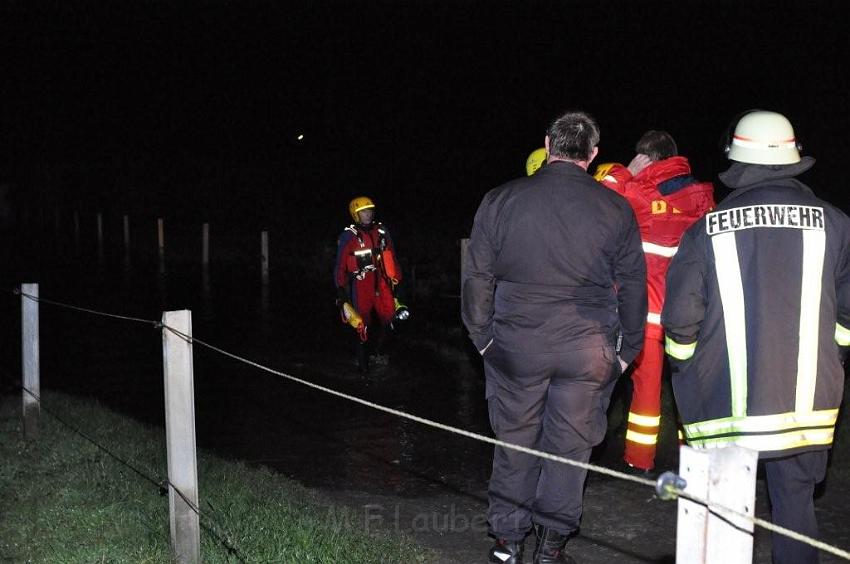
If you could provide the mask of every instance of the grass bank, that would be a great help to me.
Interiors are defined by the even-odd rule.
[[[20,397],[5,397],[0,407],[0,562],[57,563],[97,562],[124,563],[164,563],[171,562],[168,499],[157,485],[168,474],[163,429],[148,427],[87,400],[50,392],[43,394],[39,440],[22,440]],[[201,451],[198,457],[202,560],[206,563],[229,562],[336,563],[430,562],[435,557],[404,537],[377,531],[354,511],[331,504],[321,496],[274,472],[222,459]]]

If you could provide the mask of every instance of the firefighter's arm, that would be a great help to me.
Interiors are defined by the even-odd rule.
[[[348,286],[349,280],[348,281],[349,272],[346,266],[346,255],[350,253],[348,247],[353,238],[352,234],[345,230],[339,237],[334,269],[334,283],[337,288],[343,288]]]
[[[485,226],[492,219],[488,217],[488,197],[483,201],[476,214],[466,254],[466,263],[463,269],[461,299],[462,319],[477,350],[483,355],[492,342],[493,330],[495,278],[494,274],[495,252]]]
[[[670,357],[679,360],[686,360],[692,357],[695,351],[700,328],[705,316],[705,277],[706,263],[704,253],[695,236],[704,229],[704,221],[699,221],[688,230],[681,240],[677,253],[673,258],[667,273],[665,301],[661,319],[665,332],[665,350]]]
[[[622,339],[618,353],[621,363],[629,364],[637,357],[643,345],[645,324],[648,306],[647,299],[646,262],[642,248],[638,226],[633,212],[630,208],[624,207],[624,229],[621,246],[614,267],[614,273],[617,286],[617,297]]]
[[[392,237],[388,230],[385,233],[386,249],[383,250],[384,255],[382,258],[384,261],[385,272],[390,278],[394,287],[402,281],[402,273]]]

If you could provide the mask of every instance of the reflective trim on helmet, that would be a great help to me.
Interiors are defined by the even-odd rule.
[[[685,360],[689,359],[693,356],[697,343],[684,344],[678,343],[668,336],[665,336],[665,352],[669,355],[679,360]]]
[[[653,324],[657,325],[661,325],[661,317],[659,313],[649,312],[647,315],[647,322]]]
[[[651,416],[641,415],[630,411],[628,415],[628,422],[645,427],[655,427],[659,426],[661,418],[660,416]]]
[[[793,136],[791,139],[763,141],[758,141],[738,135],[733,136],[732,144],[747,148],[753,148],[757,149],[762,148],[772,149],[777,148],[784,148],[788,149],[792,148],[796,148],[796,140]]]
[[[657,434],[649,434],[641,433],[631,430],[627,430],[626,435],[626,440],[642,444],[649,445],[655,445],[657,442]]]
[[[747,376],[748,370],[747,361],[745,312],[743,286],[735,236],[735,231],[712,236],[712,244],[716,268],[716,274],[723,310],[723,318],[728,356],[732,411],[732,416],[745,416],[747,404]]]
[[[850,346],[850,329],[847,328],[836,322],[835,339],[838,345],[843,346]]]
[[[355,208],[355,212],[359,212],[366,209],[372,209],[376,206],[373,204],[366,204]]]
[[[802,283],[801,287],[799,329],[799,339],[797,361],[797,374],[795,410],[799,412],[813,411],[818,369],[818,359],[821,293],[822,285],[822,276],[826,242],[824,230],[805,230],[802,232],[803,246]]]
[[[661,256],[666,257],[673,257],[676,253],[678,249],[678,246],[669,247],[647,242],[642,242],[642,247],[644,252],[648,254],[652,254]]]

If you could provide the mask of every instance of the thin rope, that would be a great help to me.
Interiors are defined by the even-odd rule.
[[[196,343],[218,353],[270,373],[341,398],[393,415],[476,440],[546,459],[647,486],[656,487],[656,482],[593,464],[580,462],[496,439],[447,425],[391,408],[302,379],[265,366],[216,347],[157,321],[107,313],[71,305],[29,295],[16,288],[14,292],[32,300],[87,313],[125,320],[150,324],[157,328],[167,329],[190,344]],[[744,514],[732,509],[677,490],[677,495],[706,507],[719,515],[726,514],[731,515],[804,543],[850,561],[850,552],[838,548],[756,517]]]
[[[91,314],[112,318],[149,324],[157,328],[161,325],[159,321],[120,315],[98,311],[68,304],[39,297],[28,294],[16,288],[13,292],[36,302],[43,303],[55,306]]]
[[[498,446],[581,468],[639,484],[655,487],[657,482],[596,465],[577,461],[503,441],[447,425],[391,408],[305,380],[262,365],[229,352],[186,334],[163,323],[163,328],[170,331],[190,344],[196,343],[220,354],[292,381],[368,407],[456,434]],[[846,551],[823,542],[764,520],[677,490],[677,495],[704,506],[720,516],[725,514],[737,517],[769,530],[786,536],[850,561],[850,552]]]

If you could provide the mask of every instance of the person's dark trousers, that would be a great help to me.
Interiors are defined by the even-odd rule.
[[[813,499],[815,486],[825,478],[828,455],[828,450],[819,450],[781,458],[764,460],[764,465],[769,496],[773,523],[814,538],[819,537]],[[777,533],[772,533],[772,560],[774,564],[815,564],[819,561],[818,549]]]
[[[588,462],[592,448],[604,439],[607,423],[606,413],[613,387],[620,373],[613,346],[601,344],[593,348],[563,353],[523,354],[504,350],[496,342],[483,354],[491,427],[499,440],[539,450],[581,462]],[[568,534],[577,531],[582,511],[582,500],[586,470],[496,446],[489,488],[489,505],[488,516],[490,532],[494,537],[512,541],[522,540],[534,523]]]

